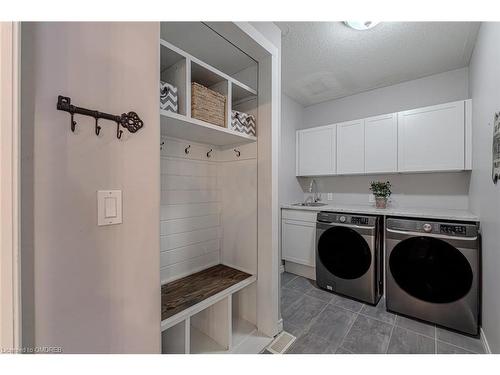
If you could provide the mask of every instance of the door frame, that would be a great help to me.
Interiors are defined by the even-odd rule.
[[[0,214],[0,349],[5,352],[17,352],[21,347],[21,305],[20,272],[20,61],[20,24],[16,22],[0,22]]]

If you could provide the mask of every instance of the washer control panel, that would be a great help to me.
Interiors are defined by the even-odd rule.
[[[456,237],[476,237],[479,233],[479,223],[453,222],[442,222],[431,220],[408,219],[402,218],[387,218],[386,222],[386,226],[389,230],[408,231],[426,233],[437,235],[444,235]]]
[[[318,213],[317,217],[317,221],[323,223],[332,223],[349,224],[361,226],[374,226],[376,222],[376,216],[365,216],[345,214],[341,214],[332,212],[327,212],[323,211]]]

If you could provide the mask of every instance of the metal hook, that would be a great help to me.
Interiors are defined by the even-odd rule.
[[[98,117],[95,117],[95,132],[97,136],[99,136],[101,128],[98,124]]]
[[[121,138],[123,132],[124,131],[120,130],[120,124],[121,123],[117,122],[117,131],[116,135],[118,139],[122,139]]]
[[[72,112],[70,112],[71,118],[71,131],[74,132],[77,124],[75,120],[74,122],[74,113]]]
[[[163,150],[163,145],[164,147],[165,143],[163,140],[160,144],[160,150]]]
[[[212,154],[213,149],[211,149],[207,152],[206,156],[207,154],[207,158],[210,158],[211,156],[211,152]]]
[[[188,145],[185,149],[185,154],[189,154],[189,150],[191,146],[192,145]]]
[[[234,150],[235,152],[237,157],[240,157],[241,156],[241,152],[239,150],[235,149]]]

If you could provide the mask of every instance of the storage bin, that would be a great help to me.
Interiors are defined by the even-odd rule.
[[[226,118],[225,114],[226,98],[225,96],[212,90],[211,90],[204,86],[195,82],[192,82],[191,99],[191,117],[216,125],[223,127],[226,127]]]
[[[232,113],[231,120],[230,129],[249,135],[256,136],[256,121],[255,116],[246,113],[233,110]]]
[[[178,88],[169,83],[161,81],[160,84],[160,109],[170,111],[178,114]]]

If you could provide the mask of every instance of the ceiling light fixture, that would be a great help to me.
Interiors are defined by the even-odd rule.
[[[374,27],[381,22],[373,21],[344,21],[345,25],[346,25],[356,30],[362,30],[362,31],[370,29]]]

